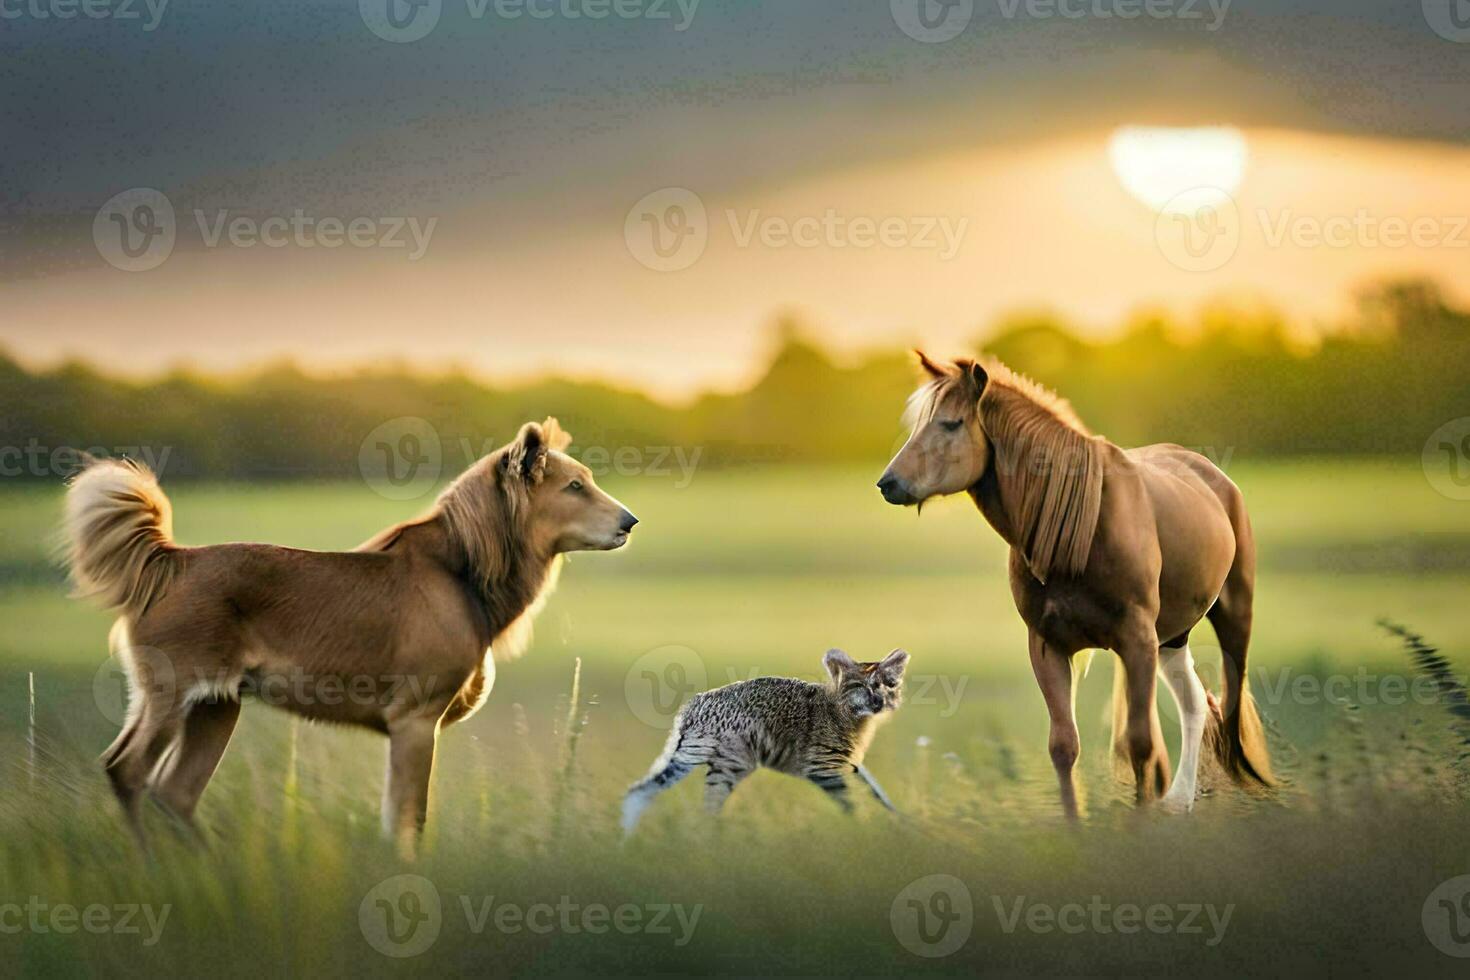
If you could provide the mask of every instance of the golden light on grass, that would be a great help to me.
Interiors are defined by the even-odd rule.
[[[1127,126],[1115,130],[1109,140],[1109,157],[1115,173],[1126,190],[1142,203],[1157,212],[1192,213],[1208,206],[1219,206],[1237,189],[1243,176],[1249,152],[1245,134],[1232,127],[1183,128]]]

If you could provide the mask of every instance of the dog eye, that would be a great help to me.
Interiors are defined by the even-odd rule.
[[[962,424],[962,420],[942,420],[938,423],[945,432],[954,432],[958,431]]]
[[[568,485],[567,489],[575,492],[583,490],[583,483],[577,479],[573,479]]]

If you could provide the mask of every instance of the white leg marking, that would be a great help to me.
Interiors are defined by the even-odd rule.
[[[1172,693],[1179,711],[1181,730],[1181,757],[1173,783],[1160,804],[1166,811],[1187,812],[1192,809],[1197,791],[1197,780],[1201,746],[1208,708],[1206,694],[1197,674],[1191,653],[1187,645],[1178,649],[1160,648],[1159,672]]]

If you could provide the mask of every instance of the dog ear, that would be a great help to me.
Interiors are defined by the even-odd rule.
[[[932,379],[941,379],[948,376],[949,372],[933,361],[922,350],[914,349],[913,353],[917,356],[919,365]]]
[[[896,684],[903,676],[910,655],[904,649],[895,649],[879,663],[878,669],[890,683]]]
[[[555,417],[547,417],[541,424],[547,445],[552,450],[564,452],[572,443],[572,436],[564,431]]]
[[[533,485],[540,482],[544,475],[547,449],[546,435],[541,425],[530,421],[522,427],[516,439],[509,448],[503,464],[510,475],[524,479]]]
[[[834,648],[827,651],[823,658],[823,664],[833,681],[838,681],[844,672],[857,670],[857,664],[848,654],[839,649]]]

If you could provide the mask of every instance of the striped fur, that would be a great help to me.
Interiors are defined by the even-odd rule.
[[[823,656],[830,683],[818,684],[790,678],[756,678],[695,695],[678,713],[665,748],[644,778],[629,789],[623,803],[623,830],[629,834],[654,796],[683,779],[697,766],[707,766],[705,803],[709,811],[718,813],[738,783],[762,766],[806,779],[825,791],[846,810],[851,810],[846,777],[855,773],[887,808],[893,806],[861,764],[879,722],[899,706],[908,653],[896,649],[880,662],[858,663],[838,649]]]

